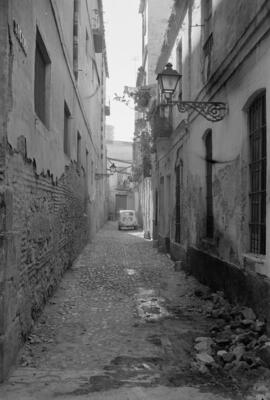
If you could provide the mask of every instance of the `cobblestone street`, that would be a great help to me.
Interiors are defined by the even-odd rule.
[[[195,338],[208,334],[211,322],[204,312],[202,299],[194,293],[204,289],[194,278],[174,270],[174,264],[167,255],[158,253],[152,246],[152,242],[144,240],[141,232],[133,231],[124,231],[118,232],[115,223],[110,222],[98,234],[93,242],[86,247],[71,269],[67,271],[57,291],[49,301],[18,358],[18,362],[9,379],[0,389],[0,399],[7,400],[84,399],[111,399],[120,400],[159,399],[177,400],[246,399],[266,399],[267,397],[248,397],[248,387],[244,378],[240,381],[221,371],[209,374],[193,368]],[[253,377],[250,385],[257,380]]]

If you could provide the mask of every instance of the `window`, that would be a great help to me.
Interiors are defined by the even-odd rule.
[[[50,59],[47,51],[38,29],[37,28],[36,35],[36,39],[35,62],[35,70],[34,93],[34,99],[35,111],[37,115],[44,124],[48,127],[49,123],[49,73]]]
[[[89,152],[86,148],[85,155],[85,170],[87,171],[85,171],[86,187],[88,189],[89,172]]]
[[[159,198],[159,214],[160,228],[160,232],[163,231],[164,227],[164,215],[165,211],[164,204],[164,176],[160,177]]]
[[[91,161],[91,185],[93,185],[94,177],[94,163],[95,162]]]
[[[94,61],[92,58],[91,68],[92,66],[91,71],[91,80],[92,84],[94,82],[94,78],[96,74],[96,70]]]
[[[158,199],[158,192],[156,189],[155,194],[155,226],[159,225],[158,224],[158,202],[159,204]]]
[[[213,214],[213,199],[212,176],[212,130],[208,130],[206,134],[205,140],[206,154],[206,236],[209,238],[213,238],[214,231]]]
[[[64,141],[63,145],[64,149],[64,153],[68,156],[70,156],[70,127],[71,115],[68,107],[65,101],[64,106]]]
[[[77,132],[77,164],[79,168],[81,165],[81,136],[79,132]]]
[[[175,226],[175,241],[176,243],[180,243],[180,167],[178,164],[175,169],[175,175],[176,183],[175,187],[176,193],[175,192],[176,200],[176,207]]]
[[[78,78],[78,53],[79,49],[78,42],[79,19],[80,0],[74,0],[74,4],[73,23],[73,70],[76,81]]]
[[[89,35],[87,30],[86,29],[86,33],[85,46],[85,52],[88,59],[90,54],[89,49]]]
[[[255,98],[248,110],[249,126],[250,158],[250,230],[250,251],[257,254],[265,254],[266,250],[266,97],[264,92]]]
[[[184,161],[180,160],[179,165],[176,166],[175,171],[175,175],[176,183],[175,188],[176,192],[175,193],[176,205],[175,226],[175,242],[180,244],[181,240],[181,193],[183,182],[183,162]]]
[[[171,175],[167,175],[166,180],[166,192],[165,190],[166,196],[166,204],[165,208],[166,212],[166,226],[168,234],[170,231],[170,227],[171,211]]]
[[[177,52],[176,56],[177,60],[177,69],[180,75],[181,74],[182,76],[182,69],[183,71],[182,64],[182,41],[180,41],[177,47]],[[179,85],[179,91],[178,95],[181,101],[182,99],[182,81],[180,78]]]

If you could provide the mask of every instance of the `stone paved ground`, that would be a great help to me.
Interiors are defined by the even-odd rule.
[[[105,399],[120,400],[181,400],[266,399],[267,393],[260,394],[251,390],[257,382],[256,377],[238,377],[234,379],[223,372],[208,374],[202,373],[192,367],[192,361],[194,357],[194,339],[199,336],[205,336],[208,332],[210,323],[203,311],[202,300],[193,293],[201,287],[195,279],[175,270],[172,262],[166,255],[158,253],[150,241],[144,240],[140,232],[123,231],[118,232],[114,223],[110,222],[98,234],[93,243],[88,245],[69,271],[65,275],[56,293],[50,300],[18,358],[18,363],[7,382],[0,387],[0,400],[45,400],[56,399],[63,400],[86,399],[101,400]]]

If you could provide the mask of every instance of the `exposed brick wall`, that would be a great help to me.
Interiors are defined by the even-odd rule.
[[[89,218],[86,211],[85,190],[85,176],[83,170],[78,171],[76,164],[71,164],[59,180],[55,182],[49,173],[38,176],[35,172],[35,164],[25,159],[21,154],[9,150],[7,157],[6,180],[4,191],[1,197],[3,201],[3,218],[5,222],[5,232],[0,244],[0,249],[4,257],[4,266],[3,270],[5,275],[4,298],[4,320],[1,325],[3,337],[0,343],[0,354],[3,358],[2,379],[6,374],[9,367],[14,360],[21,342],[25,339],[34,321],[40,313],[47,299],[52,293],[63,273],[71,264],[88,240],[89,230]]]

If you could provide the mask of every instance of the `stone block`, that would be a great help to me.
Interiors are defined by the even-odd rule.
[[[258,356],[262,359],[269,369],[270,367],[270,342],[266,342],[260,349],[258,352]]]
[[[231,352],[228,352],[224,350],[221,350],[217,352],[217,356],[225,363],[231,363],[235,358],[235,354]]]
[[[215,363],[215,362],[214,358],[210,355],[206,353],[198,353],[196,356],[196,360],[201,363],[205,365],[210,365]]]
[[[201,338],[204,340],[197,341],[197,343],[195,345],[195,350],[200,353],[206,353],[211,355],[212,353],[212,347],[214,344],[213,340],[211,338],[205,337],[207,338]]]
[[[241,313],[244,319],[244,320],[248,320],[255,321],[256,320],[256,316],[252,309],[248,307],[243,307],[245,308],[241,309]]]
[[[235,356],[237,362],[241,360],[245,352],[245,347],[242,345],[237,345],[232,351],[232,352]]]

